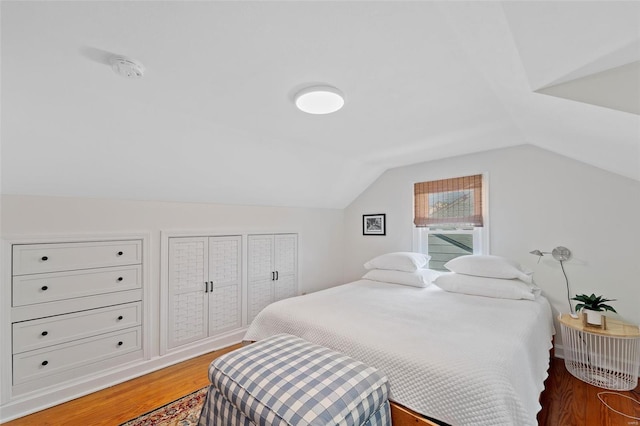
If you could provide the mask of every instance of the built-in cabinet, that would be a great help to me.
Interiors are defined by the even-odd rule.
[[[168,284],[168,334],[167,345],[169,349],[206,338],[223,332],[241,327],[242,323],[241,289],[242,283],[242,236],[213,236],[211,237],[174,237],[169,239]]]
[[[262,234],[260,235],[248,235],[248,253],[247,257],[248,283],[248,322],[250,323],[261,310],[269,304],[282,299],[297,295],[297,234]]]
[[[297,234],[185,235],[173,233],[166,237],[167,244],[166,259],[163,267],[166,271],[166,308],[164,318],[164,327],[166,338],[161,346],[164,353],[180,350],[199,344],[207,338],[211,341],[230,332],[242,331],[264,307],[271,303],[297,294]]]
[[[143,359],[142,316],[143,287],[142,282],[142,240],[122,240],[118,241],[93,241],[35,244],[12,244],[11,249],[12,268],[10,313],[11,319],[11,395],[18,395],[88,376],[125,362]]]
[[[247,326],[268,303],[298,294],[298,236],[294,233],[251,234],[242,232],[223,235],[212,233],[162,231],[159,259],[148,248],[151,237],[148,233],[44,238],[27,236],[1,240],[3,281],[7,284],[0,287],[0,421],[6,421],[132,378],[200,354],[242,341]],[[149,265],[159,267],[160,285],[155,283]]]

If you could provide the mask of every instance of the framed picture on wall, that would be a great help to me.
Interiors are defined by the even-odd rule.
[[[386,235],[386,214],[370,214],[368,215],[363,215],[363,235]]]

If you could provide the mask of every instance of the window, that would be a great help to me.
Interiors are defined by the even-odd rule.
[[[486,201],[484,197],[482,175],[476,175],[418,183],[414,184],[414,250],[430,255],[429,269],[445,270],[443,265],[450,260],[462,255],[473,254],[482,254],[488,252],[488,238],[484,237],[487,232],[486,221]]]

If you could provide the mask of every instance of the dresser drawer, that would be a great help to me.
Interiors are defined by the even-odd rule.
[[[14,307],[22,306],[54,301],[141,288],[142,278],[140,265],[133,266],[77,271],[62,272],[32,275],[14,276],[12,284],[12,299]],[[83,309],[80,303],[77,310]]]
[[[13,246],[13,275],[19,275],[94,268],[124,265],[140,264],[142,260],[142,248],[140,240],[128,240],[126,241],[92,242],[72,243],[30,244]]]
[[[13,353],[15,354],[72,341],[87,337],[141,325],[141,302],[113,306],[97,309],[35,320],[14,323],[12,328],[13,332]]]
[[[128,329],[41,349],[13,355],[13,384],[16,385],[51,375],[73,370],[75,368],[97,362],[141,349],[141,326]]]

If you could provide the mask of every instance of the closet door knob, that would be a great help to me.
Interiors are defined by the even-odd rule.
[[[48,259],[48,257],[46,256],[44,256],[40,259],[43,261],[47,261]]]
[[[123,277],[118,277],[117,280],[119,282],[123,281]]]
[[[121,342],[120,340],[118,343],[118,346],[122,346],[123,344],[122,340]]]
[[[122,315],[118,316],[117,320],[118,319],[119,320],[123,320],[123,316]]]
[[[118,256],[122,256],[123,254],[123,252],[122,251],[118,251],[117,254]]]
[[[46,286],[42,286],[41,289],[43,291],[44,291],[48,290],[48,286],[44,285]]]
[[[47,362],[46,360],[42,362],[41,365],[44,366],[48,365],[48,360]]]
[[[47,336],[48,334],[48,332],[46,331],[44,331],[40,334],[43,336]]]

